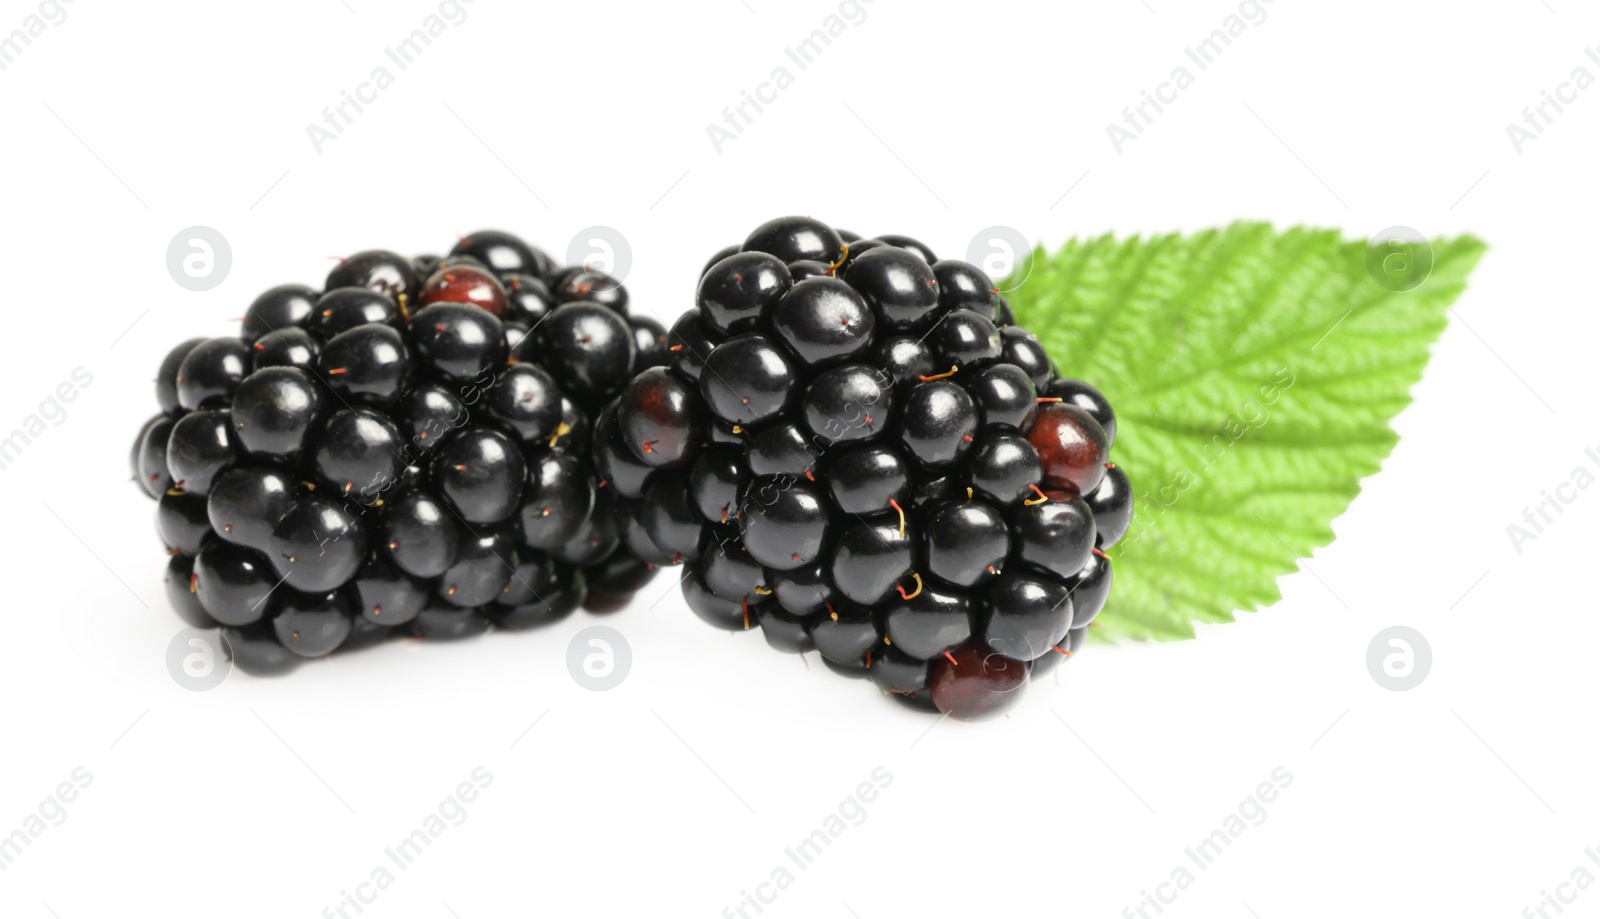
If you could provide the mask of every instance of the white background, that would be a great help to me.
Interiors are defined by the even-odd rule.
[[[1505,529],[1600,446],[1592,392],[1597,315],[1592,247],[1600,89],[1588,89],[1518,154],[1504,127],[1588,60],[1600,15],[1573,0],[1468,4],[1279,0],[1120,155],[1105,130],[1237,7],[1234,2],[964,3],[878,0],[720,154],[705,130],[834,10],[830,0],[550,4],[479,0],[319,155],[305,132],[437,5],[328,0],[258,4],[77,2],[0,73],[5,340],[0,430],[10,430],[79,365],[94,375],[67,415],[2,472],[7,601],[0,613],[0,835],[16,828],[79,765],[94,781],[0,877],[0,912],[9,917],[315,916],[341,899],[480,764],[494,781],[366,915],[473,919],[509,915],[721,916],[881,765],[894,781],[761,915],[877,919],[915,914],[1125,916],[1279,765],[1294,779],[1254,825],[1165,909],[1167,917],[1519,916],[1600,846],[1594,767],[1595,528],[1600,492],[1587,491],[1519,555]],[[506,227],[559,254],[580,227],[613,226],[631,242],[636,307],[667,319],[689,306],[700,263],[764,219],[807,212],[862,233],[906,232],[958,257],[979,228],[1002,223],[1053,246],[1070,236],[1203,229],[1243,217],[1341,228],[1353,239],[1402,223],[1434,235],[1473,231],[1491,244],[1397,427],[1402,442],[1275,607],[1181,643],[1092,646],[995,724],[938,723],[878,699],[871,687],[694,621],[664,576],[622,614],[452,645],[409,644],[308,665],[286,680],[233,676],[205,694],[176,686],[163,661],[178,622],[165,607],[152,505],[126,480],[127,445],[154,404],[149,380],[168,346],[191,335],[229,335],[252,296],[272,283],[321,281],[333,255],[373,246],[426,252],[478,227]],[[233,271],[215,291],[190,293],[168,276],[164,253],[175,232],[197,223],[218,228],[232,244]],[[1394,623],[1418,628],[1433,647],[1433,672],[1415,691],[1387,692],[1366,671],[1368,641]],[[633,672],[612,692],[581,689],[563,662],[571,635],[604,621],[632,645]],[[4,0],[0,34],[22,24],[36,4]],[[1578,915],[1600,910],[1600,889],[1578,893]]]

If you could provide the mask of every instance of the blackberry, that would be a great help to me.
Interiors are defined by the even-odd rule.
[[[618,392],[628,379],[636,354],[633,332],[625,317],[608,307],[585,301],[571,301],[558,306],[512,350],[513,360],[541,363],[566,386],[571,397],[587,408],[596,408]]]
[[[454,265],[439,269],[422,287],[417,302],[421,307],[436,303],[449,304],[466,304],[477,307],[502,320],[508,315],[509,299],[503,282],[485,269],[470,265]]]
[[[485,229],[468,235],[459,240],[449,253],[453,256],[471,256],[480,263],[503,276],[511,274],[543,278],[558,269],[548,255],[506,232]]]
[[[496,627],[512,631],[558,620],[583,604],[617,606],[648,582],[662,561],[648,537],[629,543],[652,554],[643,558],[619,540],[613,498],[590,454],[592,416],[638,372],[671,363],[667,331],[652,319],[628,316],[627,289],[596,271],[557,268],[548,256],[506,232],[486,231],[465,236],[444,258],[369,250],[345,259],[330,272],[321,290],[301,285],[274,286],[249,305],[238,337],[187,340],[163,357],[156,377],[158,413],[140,428],[130,459],[138,486],[157,501],[157,532],[170,553],[166,581],[170,603],[186,624],[223,629],[236,665],[251,673],[285,673],[307,658],[381,643],[393,630],[428,638],[463,638]],[[656,429],[651,466],[686,465],[705,430],[641,427],[646,411],[629,411],[631,437]],[[693,385],[661,369],[666,379],[644,375],[628,390],[637,400],[666,399],[666,422],[699,394]]]
[[[323,341],[341,332],[369,323],[393,324],[398,313],[397,301],[383,290],[360,287],[340,287],[331,289],[318,299],[306,327]]]
[[[967,719],[1001,712],[1028,682],[1075,652],[1110,591],[1111,567],[1106,553],[1130,524],[1133,494],[1124,471],[1108,461],[1116,420],[1102,394],[1084,382],[1058,376],[1038,339],[1012,322],[1010,309],[981,268],[936,255],[913,238],[891,235],[859,239],[809,217],[763,223],[742,245],[719,251],[700,274],[695,303],[667,334],[668,362],[641,373],[600,415],[595,430],[595,460],[617,491],[617,531],[638,557],[686,564],[683,589],[690,611],[718,629],[760,629],[774,648],[818,651],[831,670],[863,677],[896,699]]]

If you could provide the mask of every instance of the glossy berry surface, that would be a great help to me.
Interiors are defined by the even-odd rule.
[[[183,622],[222,630],[237,669],[258,676],[290,673],[303,659],[382,644],[391,633],[438,640],[467,638],[494,629],[520,630],[557,621],[583,605],[617,607],[669,562],[643,530],[643,503],[634,499],[628,546],[617,523],[618,490],[597,467],[595,414],[641,370],[675,363],[666,329],[652,318],[627,316],[627,289],[601,271],[557,268],[543,252],[500,230],[465,236],[444,258],[368,250],[338,261],[320,288],[290,284],[269,289],[248,306],[238,338],[188,340],[164,353],[156,373],[156,414],[140,425],[129,460],[135,483],[155,501],[155,535],[166,552],[166,594]],[[640,462],[639,490],[659,466],[690,466],[705,434],[706,411],[693,381],[665,370],[636,384],[628,432],[654,466]],[[700,547],[699,522],[680,483],[681,503],[648,516],[662,540]],[[613,410],[606,432],[632,461]]]
[[[833,663],[865,666],[865,656],[882,645],[882,636],[870,608],[849,604],[831,604],[823,615],[816,617],[810,629],[811,638],[821,657]]]
[[[744,547],[756,562],[779,571],[805,566],[820,555],[826,534],[827,512],[818,489],[807,483],[757,479],[741,508]]]
[[[927,689],[931,665],[928,661],[909,656],[892,647],[887,647],[874,654],[868,668],[868,677],[879,689],[886,693],[909,696]]]
[[[358,288],[372,291],[390,302],[391,306],[400,302],[402,297],[415,297],[418,280],[412,262],[403,256],[387,250],[367,250],[343,259],[330,272],[324,284],[325,290],[331,292],[341,288]],[[313,323],[316,314],[321,308],[320,303],[318,309],[313,311]]]
[[[997,292],[991,279],[978,267],[958,260],[941,260],[934,263],[931,267],[938,284],[939,303],[944,310],[968,309],[981,316],[992,317],[994,313],[994,303]]]
[[[674,557],[693,557],[699,550],[707,536],[688,493],[687,476],[679,472],[652,475],[643,496],[646,502],[641,513],[641,521],[652,541],[661,551]]]
[[[184,359],[192,349],[206,340],[196,337],[181,343],[170,350],[159,366],[155,383],[157,402],[161,411],[165,413],[174,413],[180,410],[177,388],[177,379],[180,367]]]
[[[526,468],[525,458],[516,443],[499,431],[488,428],[473,428],[455,437],[436,454],[432,462],[432,479],[440,493],[467,523],[491,523],[509,518],[518,506]]]
[[[1015,326],[1000,328],[1001,352],[1007,364],[1025,372],[1035,385],[1047,385],[1052,376],[1048,353],[1033,333]]]
[[[792,424],[777,424],[765,426],[749,432],[744,437],[746,445],[746,465],[751,473],[758,476],[779,475],[801,476],[813,471],[821,452],[814,438]]]
[[[998,716],[1018,702],[1030,678],[1026,663],[1005,656],[976,641],[968,641],[950,649],[948,659],[942,656],[933,662],[929,685],[932,700],[940,711],[959,720],[978,720]]]
[[[819,277],[831,277],[835,275],[835,267],[819,261],[811,260],[801,260],[792,262],[786,266],[793,281],[797,283],[803,280]]]
[[[1037,453],[1026,439],[1015,433],[1004,431],[991,431],[980,434],[968,462],[967,482],[983,497],[1002,507],[1011,505],[1034,497],[1033,489],[1042,477],[1042,465]]]
[[[324,344],[318,357],[316,375],[336,397],[347,401],[383,405],[389,403],[399,392],[412,370],[411,355],[398,331],[386,325],[364,325],[336,335]]]
[[[1058,399],[1085,409],[1100,425],[1105,433],[1108,446],[1114,444],[1117,427],[1115,414],[1109,402],[1099,390],[1079,379],[1057,378],[1046,385],[1041,392],[1041,396]]]
[[[695,309],[687,311],[676,320],[668,332],[667,347],[672,368],[688,379],[696,381],[700,378],[705,362],[716,342],[712,339],[713,333],[708,327],[699,311]]]
[[[682,465],[692,456],[691,449],[704,438],[705,414],[703,406],[695,397],[695,386],[664,368],[656,367],[642,372],[629,382],[619,400],[618,416],[622,434],[629,448],[640,461],[651,467]]]
[[[253,371],[259,371],[268,367],[289,366],[308,369],[313,368],[321,346],[310,333],[298,328],[288,328],[269,333],[251,344],[251,366]]]
[[[858,603],[870,606],[889,600],[897,593],[907,595],[907,585],[902,582],[910,579],[914,552],[912,539],[891,519],[882,517],[882,522],[857,521],[851,525],[846,525],[838,535],[828,567],[829,578],[841,595]]]
[[[466,235],[457,241],[449,254],[471,256],[499,275],[518,274],[540,277],[550,272],[555,265],[547,254],[510,233],[497,230],[483,230]]]
[[[841,261],[845,252],[845,244],[838,232],[820,221],[809,217],[785,217],[771,220],[752,231],[742,247],[744,251],[764,252],[775,256],[785,263],[802,260],[815,260],[830,264]]]
[[[1109,597],[1110,561],[1095,548],[1112,544],[1129,526],[1132,490],[1120,467],[1108,467],[1110,408],[1088,384],[1060,380],[1038,339],[1017,326],[994,282],[976,265],[945,259],[912,237],[890,234],[861,239],[804,216],[770,221],[706,262],[689,307],[666,334],[666,361],[643,372],[598,415],[593,450],[611,500],[595,503],[595,520],[610,512],[617,539],[643,563],[688,565],[682,592],[692,613],[720,630],[759,630],[771,647],[792,654],[814,648],[833,671],[862,678],[912,708],[971,719],[997,713],[1016,701],[1042,655],[1063,659]]]
[[[724,448],[707,450],[701,453],[694,463],[689,478],[690,495],[703,520],[708,523],[725,525],[738,514],[738,506],[749,478],[738,451]]]
[[[291,652],[302,657],[319,657],[332,653],[349,636],[352,626],[352,605],[342,591],[334,590],[323,593],[309,594],[288,590],[278,602],[278,611],[272,621],[274,632],[280,643]]]
[[[973,601],[966,592],[926,588],[920,594],[911,598],[892,601],[883,613],[887,634],[892,644],[903,653],[921,660],[930,660],[942,654],[944,650],[968,640],[972,632]]]
[[[507,314],[508,296],[500,281],[487,270],[466,265],[438,269],[422,286],[417,301],[420,306],[442,303],[466,304],[479,308],[498,318],[504,318]]]
[[[861,295],[847,283],[833,277],[816,277],[797,284],[777,298],[771,309],[770,323],[779,338],[803,365],[815,366],[850,357],[870,344],[876,324],[875,314]]]
[[[900,330],[923,329],[932,318],[939,304],[938,284],[930,266],[918,253],[884,244],[854,258],[845,273],[845,278],[877,315],[882,316],[886,327]]]
[[[371,506],[396,484],[406,464],[400,449],[402,436],[399,429],[386,415],[367,409],[345,409],[332,414],[320,430],[312,459],[318,480],[334,493],[352,498],[364,506]]]
[[[911,237],[898,234],[879,234],[876,238],[885,245],[909,251],[917,255],[930,266],[939,260],[930,247]]]
[[[634,369],[636,373],[652,367],[665,366],[671,363],[671,355],[668,349],[668,331],[657,321],[647,316],[636,315],[629,318],[635,349]]]
[[[549,454],[535,461],[530,467],[523,490],[520,512],[524,542],[529,546],[553,551],[572,540],[590,520],[595,504],[595,489],[590,470],[582,460],[569,454]]]
[[[1099,615],[1109,595],[1113,570],[1108,556],[1096,549],[1086,567],[1067,583],[1071,593],[1074,611],[1072,625],[1074,629],[1087,627]]]
[[[347,330],[371,323],[390,324],[396,321],[398,314],[397,302],[381,290],[364,287],[342,287],[331,289],[318,299],[306,325],[307,330],[316,337],[325,340]]]
[[[313,425],[320,419],[326,389],[300,368],[283,366],[258,370],[243,381],[230,407],[230,420],[234,435],[245,452],[270,459],[288,460],[298,455]]]
[[[873,438],[890,428],[896,405],[896,398],[891,383],[881,370],[865,364],[853,363],[829,368],[817,373],[806,388],[801,407],[806,430],[821,444],[832,445]]]
[[[1088,562],[1098,534],[1099,518],[1084,500],[1070,493],[1053,491],[1045,493],[1045,501],[1026,502],[1012,509],[1009,519],[1018,559],[1043,571],[1060,575],[1070,575],[1081,570]]]
[[[207,500],[202,496],[189,494],[173,488],[158,498],[157,531],[163,543],[171,553],[192,556],[197,554],[211,535],[207,511]]]
[[[615,278],[600,270],[586,266],[579,270],[566,273],[552,291],[559,303],[584,302],[603,306],[622,316],[627,316],[629,301],[627,289]]]
[[[843,513],[862,515],[882,514],[910,504],[912,477],[911,466],[898,448],[884,445],[868,445],[837,451],[829,464],[826,477],[834,505]]]
[[[216,478],[237,462],[240,456],[240,445],[233,433],[237,423],[231,420],[229,412],[217,409],[192,412],[171,424],[165,444],[165,473],[170,479],[170,486],[202,497],[209,493]]]
[[[519,323],[530,328],[536,325],[559,304],[541,277],[534,275],[511,273],[500,276],[507,295],[507,306],[504,321],[511,323]]]
[[[437,375],[458,382],[475,382],[485,387],[504,365],[507,353],[503,325],[493,315],[470,305],[453,302],[439,302],[416,313],[408,327],[408,340],[418,362]]]
[[[752,424],[772,417],[785,408],[793,398],[795,377],[790,362],[774,343],[762,335],[752,333],[734,337],[716,346],[709,354],[699,381],[701,391],[710,410],[728,423],[741,425]]]
[[[440,498],[427,491],[414,491],[398,496],[388,503],[388,509],[380,519],[379,551],[388,555],[400,569],[418,578],[427,579],[436,577],[454,563],[458,549],[460,528],[456,517]]]
[[[977,371],[969,382],[968,390],[977,405],[981,422],[984,427],[1014,430],[1029,426],[1037,407],[1037,388],[1023,368],[1011,363],[998,363]]]
[[[171,415],[159,414],[148,420],[140,430],[135,439],[130,458],[130,465],[134,482],[150,498],[159,498],[173,483],[168,464],[167,445],[176,422]]]
[[[867,363],[879,369],[894,388],[904,391],[926,377],[932,377],[936,372],[936,358],[924,337],[915,337],[908,335],[879,336],[869,353]],[[949,366],[937,369],[947,371]]]
[[[935,469],[950,467],[970,449],[978,429],[978,411],[972,397],[961,387],[947,380],[931,380],[912,387],[908,393],[901,426],[901,439],[908,453],[926,468]]]
[[[179,364],[174,383],[179,407],[190,411],[201,408],[226,406],[249,370],[249,351],[241,341],[229,338],[218,338],[204,341],[190,349]]]
[[[592,440],[596,471],[615,493],[625,499],[640,498],[655,469],[637,458],[635,451],[625,440],[617,419],[617,412],[608,407],[599,418]]]
[[[429,592],[426,582],[406,574],[382,555],[373,553],[357,574],[352,585],[355,592],[357,614],[370,623],[386,627],[404,624],[414,618],[428,604]]]
[[[1074,623],[1073,592],[1056,578],[1037,572],[1006,572],[987,587],[988,613],[981,634],[982,641],[994,651],[1014,660],[1031,661],[1045,653],[1065,636]]]
[[[315,302],[319,295],[315,288],[297,284],[286,284],[271,288],[257,297],[247,310],[241,322],[241,338],[247,342],[253,342],[270,333],[303,327],[315,309]]]
[[[262,619],[268,612],[267,602],[277,579],[266,560],[253,551],[221,541],[214,541],[204,546],[194,559],[189,587],[205,611],[222,625],[245,626]]]
[[[278,575],[287,586],[306,591],[329,591],[348,581],[358,569],[366,554],[367,544],[367,527],[351,503],[312,495],[298,497],[271,533],[266,554]]]
[[[556,433],[561,422],[563,394],[558,384],[548,371],[536,364],[518,363],[503,369],[484,393],[482,404],[493,417],[507,427],[522,441],[537,441],[547,439]]]
[[[1002,353],[1000,333],[990,320],[970,310],[963,309],[948,312],[938,320],[928,339],[943,366],[974,367],[999,359]]]
[[[930,573],[948,585],[969,589],[998,575],[1010,551],[1010,540],[1004,520],[998,510],[982,501],[953,499],[935,503],[923,509],[923,555]]]
[[[1039,454],[1044,470],[1044,484],[1049,487],[1068,490],[1080,495],[1092,493],[1104,478],[1109,448],[1109,439],[1103,429],[1087,410],[1075,404],[1058,402],[1043,404],[1025,433]]]
[[[208,501],[208,516],[213,530],[221,540],[261,551],[270,549],[272,533],[292,508],[299,487],[281,469],[264,465],[252,465],[231,469],[221,475],[210,490]]]
[[[163,581],[164,593],[169,605],[184,623],[194,628],[205,629],[219,628],[220,624],[201,605],[194,589],[195,581],[193,575],[194,557],[179,553],[170,556]]]
[[[1132,522],[1134,497],[1131,484],[1123,469],[1109,462],[1106,467],[1106,474],[1097,488],[1087,496],[1086,502],[1093,514],[1096,525],[1096,548],[1109,549],[1122,539]]]
[[[464,608],[480,607],[498,598],[507,588],[515,571],[515,548],[508,528],[485,528],[463,540],[455,562],[442,575],[436,585],[435,596],[449,605]]]
[[[519,346],[512,356],[519,361],[533,359],[541,361],[556,379],[560,380],[574,398],[587,405],[598,405],[621,390],[629,378],[635,355],[632,331],[623,317],[601,305],[584,302],[573,302],[557,307]]]

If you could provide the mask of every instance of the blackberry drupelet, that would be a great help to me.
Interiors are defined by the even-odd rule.
[[[641,556],[688,565],[682,588],[691,611],[714,627],[736,630],[761,629],[775,649],[819,652],[832,670],[864,676],[901,701],[966,719],[997,714],[1013,704],[1028,681],[1074,654],[1109,593],[1111,566],[1105,553],[1127,529],[1133,502],[1127,476],[1108,460],[1116,423],[1106,398],[1083,381],[1058,377],[1037,338],[1013,324],[1009,307],[981,268],[935,256],[928,246],[903,235],[855,239],[811,218],[774,219],[714,257],[702,272],[695,304],[668,333],[666,362],[643,373],[600,415],[594,433],[596,462],[616,490],[621,538]]]
[[[615,280],[581,268],[557,268],[548,256],[506,232],[484,231],[466,236],[443,258],[369,250],[340,261],[319,290],[295,284],[271,288],[248,307],[238,337],[187,340],[165,356],[155,381],[160,412],[141,427],[131,459],[138,485],[158,502],[157,531],[169,551],[168,596],[184,622],[224,629],[237,665],[248,673],[285,673],[307,658],[379,643],[392,629],[428,638],[461,638],[495,628],[520,629],[560,619],[582,604],[613,608],[653,577],[659,561],[639,557],[616,538],[612,510],[589,452],[591,418],[639,370],[669,363],[668,334],[657,322],[627,314],[627,291]],[[658,460],[675,450],[662,438]]]

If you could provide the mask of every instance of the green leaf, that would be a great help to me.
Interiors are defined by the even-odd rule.
[[[1108,396],[1119,418],[1112,458],[1130,477],[1136,496],[1134,523],[1112,554],[1114,578],[1110,601],[1091,634],[1100,639],[1127,637],[1165,640],[1194,637],[1193,622],[1224,622],[1280,599],[1277,579],[1333,537],[1331,521],[1345,510],[1398,441],[1389,421],[1406,406],[1454,301],[1486,246],[1470,235],[1432,242],[1432,273],[1414,291],[1390,292],[1368,275],[1365,241],[1344,241],[1337,231],[1296,228],[1279,233],[1266,224],[1241,223],[1187,236],[1073,241],[1051,257],[1039,248],[1003,286],[1019,323],[1037,334],[1065,374],[1087,380]]]

